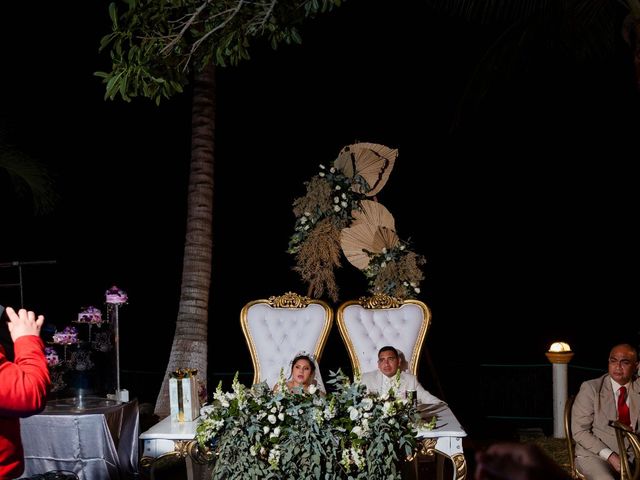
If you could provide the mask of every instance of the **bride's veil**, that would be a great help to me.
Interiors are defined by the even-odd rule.
[[[312,384],[314,380],[318,389],[324,393],[326,393],[326,389],[324,384],[322,378],[321,372],[316,357],[312,354],[305,351],[300,351],[295,354],[290,363],[289,368],[290,374],[288,380],[292,380],[292,375],[293,365],[295,360],[301,357],[305,357],[312,361],[314,365],[315,369],[311,377]]]

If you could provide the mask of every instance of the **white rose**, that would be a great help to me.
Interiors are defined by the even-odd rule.
[[[211,405],[204,405],[200,410],[200,415],[202,416],[206,416],[208,413],[213,411],[214,409],[215,408]]]
[[[308,388],[308,393],[311,394],[315,394],[318,389],[315,384],[311,384]]]
[[[348,409],[350,417],[351,420],[353,421],[357,420],[360,416],[360,412],[355,407],[351,406]]]
[[[275,424],[277,420],[275,415],[269,415],[267,419],[271,424]]]

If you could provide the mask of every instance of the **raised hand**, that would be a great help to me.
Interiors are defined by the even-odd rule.
[[[41,328],[44,322],[44,315],[38,315],[36,319],[36,314],[32,311],[28,311],[25,309],[21,309],[16,313],[14,309],[10,307],[6,307],[6,312],[9,319],[7,323],[11,337],[14,342],[20,337],[28,335],[34,335],[39,336]]]

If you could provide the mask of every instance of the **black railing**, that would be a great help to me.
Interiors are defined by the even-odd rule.
[[[472,402],[473,406],[472,411],[467,412],[468,421],[480,424],[482,429],[501,429],[508,424],[512,430],[536,427],[548,432],[553,430],[553,383],[552,364],[481,364],[474,378]],[[572,395],[577,393],[582,382],[602,375],[606,370],[568,364],[568,394]]]

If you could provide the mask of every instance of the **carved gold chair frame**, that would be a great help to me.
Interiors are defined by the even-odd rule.
[[[431,321],[431,313],[427,305],[420,301],[411,299],[404,300],[381,293],[371,296],[347,301],[340,305],[337,312],[337,323],[341,337],[348,351],[354,375],[375,369],[376,365],[378,349],[387,345],[394,346],[402,352],[406,361],[405,369],[414,375],[418,375],[419,361],[423,346]]]
[[[251,355],[254,371],[254,384],[265,380],[272,387],[278,377],[280,369],[286,367],[296,352],[305,351],[314,355],[319,362],[327,341],[333,322],[333,311],[327,303],[321,300],[314,299],[291,292],[282,295],[248,302],[241,311],[241,326]],[[286,376],[290,372],[284,372]]]

